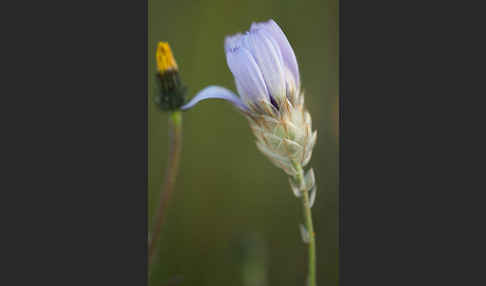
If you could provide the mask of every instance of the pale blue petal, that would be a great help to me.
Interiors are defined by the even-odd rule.
[[[296,57],[292,48],[287,38],[284,33],[281,29],[276,22],[271,19],[267,22],[259,23],[252,23],[251,30],[263,29],[269,33],[278,45],[283,58],[284,62],[287,67],[291,72],[293,76],[298,90],[300,87],[300,77],[298,65]]]
[[[197,93],[188,103],[181,107],[182,110],[186,110],[191,108],[199,102],[206,99],[223,99],[228,101],[241,110],[246,111],[247,109],[241,100],[236,94],[229,90],[223,87],[217,86],[208,86]]]
[[[226,53],[227,63],[234,77],[242,100],[246,103],[264,101],[269,102],[269,96],[265,82],[259,67],[258,66],[253,57],[247,49],[238,45],[239,41],[235,41],[231,38],[226,40],[226,43],[232,44],[232,46],[227,45],[227,51]]]
[[[268,90],[270,94],[274,99],[281,98],[286,95],[286,83],[284,69],[285,68],[281,54],[277,43],[273,40],[271,35],[263,29],[258,29],[250,32],[243,41],[243,44],[249,49],[262,73],[264,79]]]
[[[224,44],[225,52],[226,53],[233,51],[238,48],[242,46],[241,45],[243,35],[240,33],[230,36],[226,36]]]

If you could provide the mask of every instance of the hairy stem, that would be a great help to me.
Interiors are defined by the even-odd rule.
[[[182,115],[180,111],[175,111],[169,115],[169,155],[164,184],[160,198],[159,206],[156,212],[153,224],[151,236],[149,241],[148,252],[148,260],[149,268],[152,263],[154,255],[156,250],[165,216],[165,212],[175,185],[177,173],[178,173],[179,162],[182,145]]]
[[[309,191],[304,190],[301,197],[303,206],[303,210],[305,221],[305,226],[307,231],[309,235],[309,239],[308,246],[309,244],[308,255],[309,262],[308,285],[311,286],[316,286],[316,250],[315,235],[313,226],[311,210],[309,196]],[[296,167],[298,171],[296,178],[297,181],[300,186],[306,185],[304,183],[304,172],[299,163]]]

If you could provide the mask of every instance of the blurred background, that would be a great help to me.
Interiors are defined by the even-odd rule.
[[[286,173],[272,165],[256,148],[253,136],[245,118],[228,103],[220,100],[200,102],[195,108],[183,114],[183,143],[180,171],[164,225],[158,253],[149,281],[152,286],[173,285],[233,285],[252,286],[275,285],[305,285],[307,270],[307,246],[301,241],[298,224],[302,222],[301,203],[291,192]],[[223,48],[224,36],[248,30],[253,21],[265,21],[272,18],[280,25],[292,45],[299,63],[306,104],[312,116],[314,129],[318,130],[318,138],[310,165],[315,170],[318,189],[313,211],[317,248],[318,285],[338,285],[338,149],[338,0],[291,1],[263,0],[237,1],[219,0],[199,1],[191,0],[165,1],[149,0],[148,50],[149,74],[149,224],[157,206],[167,161],[168,139],[168,114],[159,111],[153,100],[155,90],[155,50],[158,41],[168,41],[172,48],[184,83],[189,86],[188,99],[207,85],[217,84],[235,91],[233,77],[227,66]]]

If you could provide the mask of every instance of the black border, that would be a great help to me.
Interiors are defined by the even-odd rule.
[[[147,285],[146,249],[147,243],[147,48],[148,41],[147,0],[137,1],[101,1],[22,3],[16,7],[14,2],[2,10],[13,19],[5,19],[9,24],[3,41],[10,50],[3,55],[9,55],[4,67],[9,71],[1,86],[8,88],[3,93],[2,113],[9,128],[2,128],[2,141],[7,144],[2,161],[2,194],[10,196],[2,201],[9,207],[4,216],[10,223],[2,228],[3,246],[2,257],[6,266],[2,274],[3,285]]]
[[[479,270],[482,263],[472,257],[484,252],[484,235],[478,235],[478,225],[484,225],[484,214],[479,215],[484,200],[477,198],[479,190],[484,190],[484,180],[473,176],[482,170],[481,164],[471,164],[483,152],[484,142],[475,150],[477,130],[484,130],[484,120],[478,120],[477,115],[483,113],[484,104],[473,102],[473,97],[484,93],[483,82],[474,80],[482,73],[473,68],[484,53],[484,44],[477,44],[477,35],[484,34],[484,24],[479,24],[481,9],[470,6],[426,1],[399,2],[389,1],[352,1],[340,0],[340,213],[340,285],[465,285],[484,284],[484,275]]]

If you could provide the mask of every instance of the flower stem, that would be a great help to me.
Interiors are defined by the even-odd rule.
[[[311,210],[309,196],[309,191],[302,191],[302,195],[301,197],[303,206],[303,210],[305,221],[305,226],[307,231],[309,235],[309,242],[308,240],[309,250],[308,255],[309,263],[308,286],[316,286],[316,250],[315,235],[313,226]],[[305,185],[304,180],[304,172],[300,164],[296,165],[298,173],[296,179],[300,186]]]
[[[180,111],[177,111],[170,113],[169,120],[169,155],[164,184],[160,198],[159,206],[156,213],[154,224],[153,224],[151,237],[149,241],[148,252],[148,260],[149,268],[152,263],[155,252],[160,236],[161,231],[165,216],[165,212],[175,185],[177,173],[178,173],[179,162],[182,145],[182,115]]]

